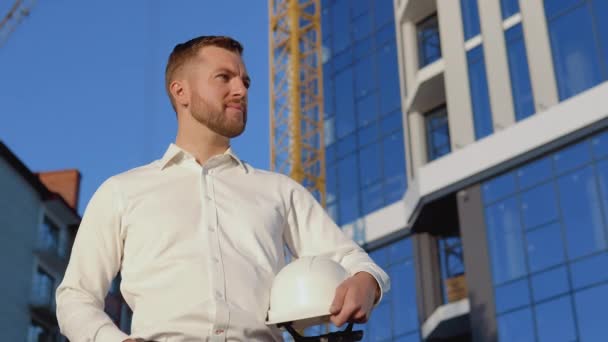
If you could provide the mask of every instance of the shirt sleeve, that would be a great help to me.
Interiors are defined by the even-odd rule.
[[[70,259],[63,279],[56,292],[57,317],[61,333],[65,335],[71,342],[116,342],[126,340],[129,336],[119,330],[104,310],[104,300],[112,280],[119,271],[122,257],[123,237],[121,226],[122,201],[116,190],[115,180],[111,178],[100,186],[91,199],[86,209],[73,245]]]
[[[285,232],[285,240],[290,250],[295,257],[308,256],[322,256],[330,258],[341,264],[351,276],[359,272],[367,272],[375,278],[381,290],[381,299],[384,293],[388,292],[390,288],[390,280],[388,276],[368,255],[363,249],[343,232],[333,221],[309,191],[293,180],[289,179],[290,185],[287,212],[287,222],[288,228]]]

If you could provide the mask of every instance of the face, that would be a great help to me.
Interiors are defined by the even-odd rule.
[[[209,46],[201,49],[197,58],[192,63],[191,71],[187,77],[187,81],[190,89],[189,111],[193,118],[214,132],[224,137],[231,138],[238,136],[244,131],[247,119],[247,93],[250,82],[243,60],[238,54],[215,46]]]

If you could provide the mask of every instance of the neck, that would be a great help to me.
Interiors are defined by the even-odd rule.
[[[178,120],[178,129],[175,144],[184,150],[193,155],[197,162],[202,165],[209,159],[216,155],[223,154],[230,146],[230,139],[214,132],[188,115],[183,116],[190,117],[185,120]],[[191,122],[183,122],[187,120]]]

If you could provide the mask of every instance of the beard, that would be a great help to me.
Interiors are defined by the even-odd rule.
[[[240,101],[243,109],[242,116],[240,119],[233,116],[226,115],[226,104],[222,104],[219,106],[213,106],[201,97],[197,95],[194,95],[191,101],[191,114],[193,118],[214,132],[222,136],[229,138],[233,138],[242,134],[245,128],[247,119],[247,111],[245,101]]]

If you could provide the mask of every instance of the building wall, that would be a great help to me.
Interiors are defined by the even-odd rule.
[[[0,157],[0,212],[0,248],[3,256],[0,260],[0,269],[3,280],[0,284],[0,293],[2,305],[0,311],[0,339],[6,341],[22,341],[27,333],[30,322],[30,315],[28,307],[31,296],[32,282],[35,268],[34,249],[37,230],[40,221],[41,205],[38,195],[20,175]]]

